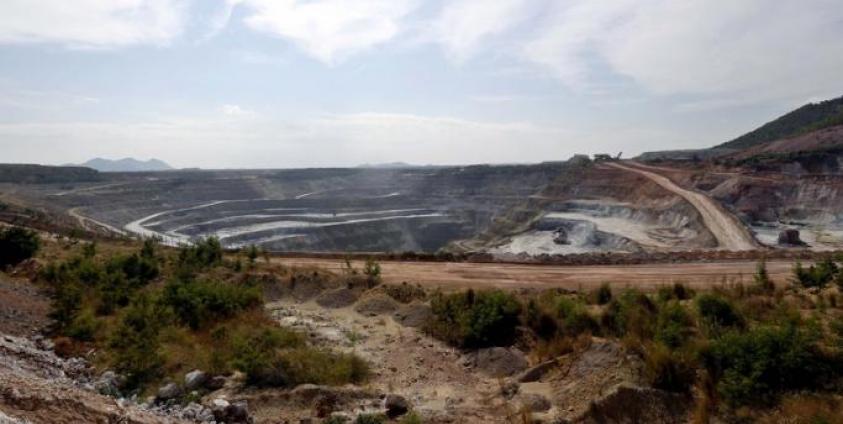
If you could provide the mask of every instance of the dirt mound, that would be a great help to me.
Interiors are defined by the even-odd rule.
[[[589,347],[580,352],[569,354],[561,360],[562,365],[548,377],[552,388],[552,403],[560,407],[560,418],[571,420],[585,415],[593,400],[603,398],[605,394],[622,384],[637,386],[644,385],[642,374],[643,364],[639,357],[629,352],[619,343],[595,338]]]
[[[394,320],[399,324],[406,327],[417,328],[422,327],[428,320],[432,313],[431,309],[428,305],[420,303],[414,303],[402,307],[393,314]]]
[[[330,290],[323,293],[316,298],[316,303],[321,306],[327,308],[332,308],[330,309],[348,307],[356,302],[360,295],[357,291],[345,288],[338,289]]]
[[[77,360],[63,360],[51,352],[41,348],[30,340],[9,336],[0,336],[0,419],[3,423],[6,415],[10,419],[24,422],[57,424],[94,423],[135,423],[140,424],[177,423],[182,421],[170,418],[162,418],[129,405],[125,405],[114,399],[103,396],[78,388],[71,376],[82,378],[85,372],[85,364]]]
[[[398,304],[389,296],[382,294],[376,294],[359,301],[355,307],[355,311],[366,316],[374,316],[388,314],[395,312],[398,308]]]
[[[621,385],[614,389],[604,397],[594,402],[586,413],[575,421],[586,423],[631,423],[676,424],[688,422],[688,416],[692,401],[686,396],[650,388]]]
[[[0,276],[0,333],[22,336],[34,335],[48,323],[47,314],[49,310],[49,300],[30,283],[10,281]]]
[[[508,377],[525,370],[529,364],[524,354],[516,349],[499,347],[493,347],[491,348],[481,349],[466,356],[465,364],[475,368],[484,373],[492,377]]]

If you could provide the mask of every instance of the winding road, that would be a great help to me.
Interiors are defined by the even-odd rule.
[[[718,242],[719,248],[732,251],[740,251],[753,250],[759,247],[747,229],[732,215],[714,200],[702,193],[682,188],[665,176],[640,168],[613,162],[605,165],[615,168],[645,176],[663,188],[682,197],[698,210],[706,226]]]

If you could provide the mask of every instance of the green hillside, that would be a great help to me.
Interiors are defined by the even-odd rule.
[[[803,106],[764,125],[755,130],[717,147],[722,148],[744,149],[783,138],[790,137],[837,125],[843,125],[843,97]]]

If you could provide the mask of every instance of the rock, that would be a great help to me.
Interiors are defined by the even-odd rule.
[[[520,389],[520,385],[515,382],[508,382],[501,387],[501,395],[507,399],[511,399],[518,393]]]
[[[402,307],[393,314],[394,320],[400,325],[413,328],[417,328],[424,325],[432,314],[430,307],[421,303],[414,303]]]
[[[403,396],[392,394],[386,397],[384,402],[384,406],[386,410],[387,416],[390,418],[395,418],[401,416],[405,414],[410,410],[410,406],[407,400]]]
[[[537,365],[524,371],[517,376],[516,380],[521,383],[526,383],[535,382],[539,380],[548,372],[557,366],[558,362],[554,359]]]
[[[567,232],[564,228],[559,228],[554,232],[554,236],[553,240],[555,244],[564,245],[570,244],[570,243]]]
[[[508,377],[525,370],[529,365],[523,353],[513,348],[494,347],[479,350],[470,355],[467,359],[467,364],[478,369],[492,377]]]
[[[249,413],[247,401],[239,401],[229,405],[226,409],[226,423],[248,423],[252,421]]]
[[[227,400],[219,398],[215,398],[211,403],[210,408],[214,417],[218,421],[224,421],[226,415],[226,411],[230,404]]]
[[[177,384],[173,383],[169,383],[159,388],[157,395],[157,401],[166,401],[177,398],[181,394],[181,390]]]
[[[223,376],[215,376],[208,379],[205,383],[205,388],[208,390],[213,391],[221,389],[225,386],[227,379]]]
[[[601,398],[592,401],[587,412],[573,421],[580,422],[623,423],[631,422],[662,423],[669,423],[688,422],[693,403],[690,397],[681,394],[671,393],[657,389],[621,384]]]
[[[805,244],[801,239],[799,230],[793,229],[785,229],[780,232],[778,236],[778,244],[788,246],[801,246]]]
[[[551,409],[552,406],[549,400],[544,396],[539,394],[533,393],[523,394],[519,396],[519,400],[523,408],[527,409],[531,412],[545,412]]]
[[[204,372],[200,370],[195,370],[190,372],[185,375],[184,382],[185,390],[191,391],[196,390],[204,386],[208,380],[208,375]]]
[[[94,384],[94,389],[100,394],[113,397],[120,397],[120,389],[122,380],[114,371],[105,371]]]

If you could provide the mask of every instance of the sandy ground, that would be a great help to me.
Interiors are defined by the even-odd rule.
[[[749,261],[737,261],[702,263],[637,265],[562,266],[519,264],[415,262],[382,261],[381,265],[383,278],[386,283],[416,283],[429,287],[452,288],[563,288],[573,290],[581,289],[588,290],[607,283],[615,287],[635,287],[645,290],[653,290],[667,284],[681,282],[697,288],[709,287],[726,282],[751,282],[757,263]],[[291,258],[277,258],[272,261],[289,266],[314,266],[341,272],[345,261],[334,259]],[[771,277],[777,284],[786,284],[791,276],[793,261],[769,261],[766,266]],[[361,268],[362,264],[356,262],[355,267]]]
[[[645,176],[664,188],[684,198],[696,208],[702,216],[704,222],[708,228],[717,240],[721,248],[734,251],[752,250],[756,248],[756,244],[749,232],[738,221],[722,208],[718,203],[702,193],[681,188],[666,177],[650,171],[617,163],[607,163],[608,166],[632,172]]]

